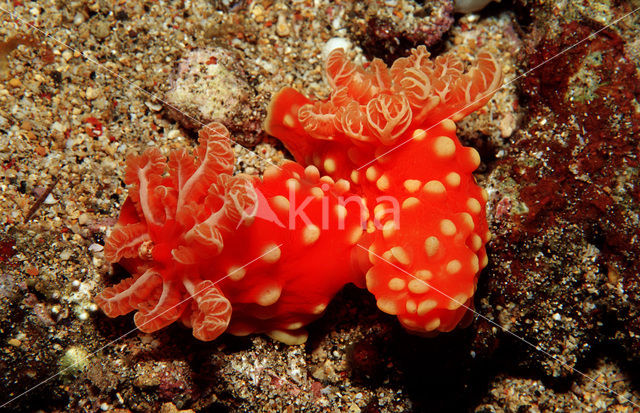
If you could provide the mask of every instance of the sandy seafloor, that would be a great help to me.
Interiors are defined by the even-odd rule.
[[[425,29],[435,54],[451,51],[469,63],[482,47],[493,51],[502,61],[506,84],[485,108],[459,124],[459,136],[466,145],[482,145],[483,162],[477,180],[499,192],[493,171],[497,160],[514,151],[519,138],[529,134],[536,99],[523,100],[522,77],[543,37],[560,36],[565,22],[591,20],[592,32],[639,6],[638,2],[591,2],[503,1],[475,14],[455,14],[451,27],[438,19],[448,2],[368,1],[354,7],[350,2],[302,1],[40,1],[2,0],[0,10],[0,262],[0,404],[20,396],[0,410],[37,412],[154,411],[251,412],[255,411],[364,412],[442,412],[640,411],[635,293],[628,285],[638,277],[633,266],[619,270],[563,266],[563,256],[556,257],[567,274],[594,276],[589,287],[610,298],[598,303],[608,317],[589,312],[588,326],[598,332],[583,337],[584,326],[565,321],[561,292],[531,298],[553,309],[531,322],[521,322],[509,302],[493,306],[495,279],[504,275],[500,252],[489,253],[493,262],[483,274],[476,300],[478,311],[505,329],[515,325],[519,334],[546,336],[537,349],[477,320],[467,328],[433,338],[411,336],[400,328],[395,319],[378,312],[370,295],[351,286],[338,295],[322,319],[309,326],[310,339],[302,346],[288,346],[261,335],[240,338],[225,336],[211,343],[197,342],[185,328],[175,325],[150,335],[135,331],[131,315],[109,320],[91,299],[114,280],[101,248],[127,194],[122,178],[126,156],[156,145],[162,152],[195,145],[194,125],[215,118],[227,123],[240,143],[235,148],[237,169],[259,175],[268,161],[278,163],[289,156],[279,143],[263,134],[260,123],[272,94],[287,84],[308,94],[326,98],[329,91],[322,74],[322,54],[328,39],[342,38],[354,60],[364,63],[374,55],[388,60],[407,53],[407,33]],[[623,40],[622,54],[637,70],[627,76],[638,80],[638,15],[631,15],[612,28]],[[504,216],[504,199],[496,195],[490,202],[488,218],[500,246],[509,241],[495,216]],[[213,75],[203,78],[188,71],[200,55],[215,62]],[[593,264],[602,248],[571,251],[575,260]],[[628,201],[627,218],[638,221],[638,196],[618,197]],[[636,195],[637,169],[631,164],[626,190]],[[629,157],[638,156],[638,140],[629,134]],[[615,323],[617,308],[625,308],[623,321]],[[402,41],[394,42],[396,32],[405,34]],[[621,114],[622,122],[638,122]],[[554,335],[561,323],[564,335]],[[46,199],[32,212],[40,197]],[[384,32],[384,40],[371,37]]]

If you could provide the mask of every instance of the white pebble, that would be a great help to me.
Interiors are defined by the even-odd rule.
[[[74,17],[73,22],[75,25],[79,25],[83,23],[85,20],[85,19],[84,15],[78,12]]]
[[[493,0],[454,0],[454,10],[459,13],[470,13],[478,11],[485,7],[489,3]]]
[[[163,108],[162,107],[160,104],[154,103],[148,101],[144,103],[147,107],[153,111],[159,111]]]
[[[92,100],[98,97],[99,93],[99,90],[95,88],[91,87],[88,87],[86,90],[85,95],[88,100]]]
[[[93,252],[99,252],[103,250],[104,248],[105,247],[99,244],[95,243],[93,244],[91,244],[88,249]]]
[[[322,50],[322,59],[325,60],[329,53],[335,49],[342,48],[346,51],[351,47],[351,43],[348,39],[339,37],[335,37],[328,40],[325,44]]]
[[[85,213],[82,213],[78,218],[78,224],[80,225],[84,225],[88,223],[90,218],[89,214]]]
[[[174,130],[170,130],[167,134],[167,138],[172,140],[177,138],[177,137],[181,136],[181,134],[180,130],[176,129],[172,129]]]
[[[45,204],[50,205],[54,204],[58,202],[52,195],[53,194],[48,194],[44,202]]]
[[[51,129],[62,133],[63,132],[66,130],[66,127],[62,124],[61,123],[56,121],[52,124],[51,125]],[[64,57],[64,52],[63,55]]]
[[[71,250],[67,249],[65,249],[60,253],[59,258],[64,261],[68,260],[71,256],[72,255]]]

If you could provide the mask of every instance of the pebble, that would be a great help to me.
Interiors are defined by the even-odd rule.
[[[66,249],[62,251],[59,256],[60,260],[65,261],[69,259],[71,257],[72,253],[70,249]]]
[[[348,39],[340,37],[333,37],[326,42],[321,53],[323,61],[328,56],[330,52],[336,49],[341,48],[346,51],[351,47],[351,43]]]
[[[44,204],[51,205],[55,204],[59,201],[51,194],[50,195],[49,193],[44,202]]]
[[[361,411],[360,407],[355,403],[352,403],[349,407],[347,411],[350,413],[360,413]]]
[[[93,244],[91,244],[88,249],[93,252],[99,252],[103,250],[104,248],[105,247],[99,244],[95,243]]]
[[[327,379],[326,373],[325,372],[323,366],[319,366],[314,370],[312,372],[312,377],[320,381],[323,381]]]
[[[171,129],[167,134],[167,138],[171,140],[175,139],[182,135],[182,133],[177,129]]]
[[[14,77],[8,81],[8,85],[15,88],[20,87],[22,84],[20,80],[20,79]]]
[[[516,127],[516,121],[513,115],[509,113],[504,116],[500,122],[499,125],[500,132],[502,137],[505,138],[510,137],[513,133]]]
[[[80,225],[86,225],[90,218],[90,215],[86,213],[82,213],[78,218],[78,224]]]
[[[90,86],[86,90],[85,95],[88,100],[92,100],[98,97],[99,96],[99,92],[97,89]]]
[[[37,267],[33,266],[28,266],[25,271],[25,272],[31,276],[36,276],[39,274],[39,270]]]
[[[103,39],[109,36],[110,32],[110,26],[108,22],[106,21],[100,21],[95,25],[91,27],[91,31],[95,37],[99,39]]]
[[[276,27],[276,32],[278,36],[282,37],[286,37],[290,35],[290,27],[286,20],[286,19],[284,15],[280,15],[277,22]]]
[[[62,54],[62,56],[65,61],[69,61],[73,56],[73,52],[67,49]]]
[[[13,338],[12,338],[8,340],[8,344],[14,347],[19,347],[21,345],[21,341],[17,339]]]
[[[161,375],[160,371],[163,369],[164,363],[157,363],[149,361],[150,362],[144,362],[136,365],[136,375],[133,381],[133,385],[140,388],[151,387],[158,386],[161,381]]]
[[[78,26],[82,24],[85,20],[85,19],[84,15],[79,12],[75,14],[73,21],[74,25]]]
[[[144,103],[148,108],[156,112],[160,111],[162,109],[162,105],[161,105],[157,103],[153,103],[148,101]]]
[[[258,4],[253,8],[252,13],[253,17],[256,22],[260,23],[264,21],[264,11],[265,13],[264,7],[260,4]]]

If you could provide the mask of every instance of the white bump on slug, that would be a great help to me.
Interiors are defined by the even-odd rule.
[[[306,245],[310,245],[314,243],[318,240],[319,237],[321,232],[319,228],[315,225],[314,224],[310,224],[305,227],[302,232],[303,243]]]
[[[426,137],[426,133],[425,130],[421,129],[415,129],[412,135],[412,139],[416,141],[421,141]]]
[[[304,171],[307,178],[312,181],[316,181],[319,179],[320,175],[318,168],[313,165],[310,165],[306,167]]]
[[[425,251],[428,257],[431,257],[437,254],[440,244],[438,238],[434,236],[431,236],[425,239]]]
[[[368,167],[365,173],[366,179],[372,182],[376,180],[378,178],[379,174],[379,173],[376,167],[375,166],[372,166]]]
[[[293,116],[290,114],[288,113],[284,116],[283,121],[284,125],[290,128],[293,128],[295,125],[295,120]]]
[[[289,190],[296,191],[300,190],[301,185],[299,181],[300,180],[298,180],[294,178],[288,178],[286,182],[286,186]]]
[[[227,273],[227,277],[234,281],[238,281],[242,279],[243,279],[246,274],[246,269],[242,267],[234,266],[233,266],[228,269]]]
[[[403,280],[399,278],[395,277],[388,281],[388,288],[393,291],[400,291],[404,289],[406,284],[404,280]]]
[[[446,189],[442,182],[435,180],[431,180],[426,183],[423,188],[423,191],[428,194],[433,195],[442,195],[446,193]]]
[[[451,220],[447,219],[444,219],[440,221],[440,230],[444,236],[450,236],[454,235],[457,231],[457,229],[455,225]]]
[[[324,169],[326,172],[331,174],[335,172],[337,168],[337,166],[335,160],[331,158],[326,158],[324,161],[323,165]]]
[[[417,313],[419,316],[423,316],[429,312],[430,311],[437,307],[437,303],[435,300],[431,299],[428,299],[421,301],[417,309]]]
[[[421,181],[413,179],[408,179],[403,182],[404,187],[408,192],[413,193],[418,191],[422,185]]]
[[[451,157],[455,154],[456,148],[454,141],[450,138],[446,136],[438,136],[433,141],[433,149],[434,153],[437,157],[445,159]]]
[[[281,250],[280,249],[277,245],[272,243],[268,245],[263,249],[263,253],[262,260],[268,263],[273,263],[277,262],[280,258],[281,254]]]
[[[289,200],[285,197],[281,195],[275,195],[271,200],[272,205],[275,209],[286,212],[290,210],[290,205]]]
[[[448,186],[453,187],[457,187],[459,186],[461,182],[461,178],[459,174],[455,172],[450,172],[452,173],[447,174],[445,178],[445,181]]]
[[[400,264],[406,265],[410,264],[411,261],[409,255],[405,249],[399,246],[395,246],[390,249],[393,256]]]
[[[377,180],[376,184],[377,188],[381,191],[385,191],[389,189],[390,185],[390,183],[389,179],[387,175],[383,175]]]
[[[429,291],[430,287],[427,283],[421,280],[413,279],[408,284],[408,288],[411,293],[418,294],[423,294]]]

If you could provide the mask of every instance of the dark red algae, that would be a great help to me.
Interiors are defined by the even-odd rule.
[[[631,241],[638,229],[629,223],[624,210],[638,201],[638,189],[630,197],[616,190],[627,173],[637,176],[638,158],[638,143],[637,134],[640,128],[640,115],[636,110],[636,98],[640,96],[640,87],[633,62],[625,55],[624,40],[611,29],[604,29],[597,23],[589,21],[567,23],[558,39],[544,40],[530,59],[530,66],[534,67],[556,55],[552,63],[544,65],[524,79],[522,86],[525,98],[534,109],[532,116],[545,116],[555,119],[545,125],[531,124],[530,134],[545,133],[552,128],[553,141],[545,141],[535,138],[522,140],[518,144],[523,150],[547,152],[546,167],[532,166],[518,172],[524,176],[521,182],[530,182],[519,193],[531,211],[523,222],[529,230],[540,231],[561,219],[591,231],[593,237],[601,237],[612,254],[630,258],[624,267],[634,266],[640,243]],[[560,54],[565,49],[579,42],[600,29],[599,34]]]
[[[572,372],[563,365],[574,366],[593,353],[593,349],[604,342],[629,348],[636,359],[640,358],[640,346],[635,338],[640,332],[640,266],[636,257],[640,256],[638,166],[640,116],[637,111],[640,86],[633,61],[625,52],[625,41],[616,31],[589,20],[565,23],[555,35],[550,30],[525,56],[520,102],[529,110],[523,126],[513,137],[505,156],[498,161],[490,177],[495,189],[489,210],[503,210],[505,204],[518,204],[518,208],[510,208],[508,213],[495,214],[491,224],[495,237],[492,245],[490,270],[481,289],[487,289],[487,301],[483,300],[479,310],[496,316],[514,332],[554,356],[557,360],[525,347],[521,364],[543,369],[550,376],[563,376]]]
[[[15,245],[15,239],[11,238],[7,239],[0,239],[0,262],[3,262],[9,259],[16,254]]]

